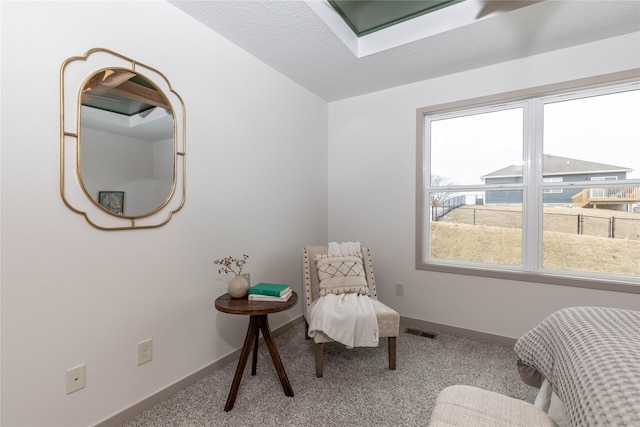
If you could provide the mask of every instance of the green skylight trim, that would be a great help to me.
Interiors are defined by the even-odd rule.
[[[357,36],[361,37],[386,28],[458,3],[465,0],[375,0],[371,1],[365,0],[327,0]]]
[[[82,105],[110,112],[127,116],[133,116],[154,108],[154,106],[149,104],[111,93],[110,93],[103,96],[95,97],[90,101],[82,102]]]

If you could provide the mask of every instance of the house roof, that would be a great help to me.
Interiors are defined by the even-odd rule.
[[[544,164],[543,176],[556,176],[582,174],[586,173],[627,172],[632,172],[632,168],[617,166],[594,162],[551,155],[545,155]],[[481,179],[492,178],[517,177],[522,176],[522,165],[511,165],[482,176]]]

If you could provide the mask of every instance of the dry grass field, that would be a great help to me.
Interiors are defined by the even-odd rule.
[[[640,214],[600,209],[550,208],[545,210],[543,239],[544,255],[543,263],[545,268],[591,272],[611,273],[640,276]],[[485,206],[463,206],[451,212],[440,221],[431,223],[431,255],[436,258],[479,262],[503,265],[521,265],[521,212],[519,207]],[[615,238],[608,238],[609,220],[610,216],[615,216]],[[577,220],[579,212],[584,215],[583,234],[577,235]]]

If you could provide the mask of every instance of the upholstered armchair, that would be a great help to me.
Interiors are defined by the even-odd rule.
[[[370,252],[368,248],[361,246],[360,250],[365,289],[349,290],[361,294],[357,297],[368,298],[375,313],[378,329],[379,338],[388,338],[388,357],[389,369],[396,370],[396,340],[399,333],[399,314],[389,307],[378,301]],[[303,268],[305,299],[303,306],[306,328],[305,333],[306,339],[309,339],[309,325],[313,324],[311,316],[315,314],[317,316],[318,310],[314,311],[315,306],[326,293],[327,289],[322,287],[317,267],[316,259],[328,258],[328,246],[307,246],[303,248]],[[335,341],[321,331],[314,331],[313,336],[315,347],[315,365],[317,378],[323,376],[323,356],[324,344]],[[329,292],[336,294],[335,290]],[[325,276],[321,271],[321,275]]]

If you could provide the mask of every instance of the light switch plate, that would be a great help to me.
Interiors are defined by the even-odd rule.
[[[404,296],[404,284],[400,283],[396,283],[395,286],[395,295],[398,296]]]

